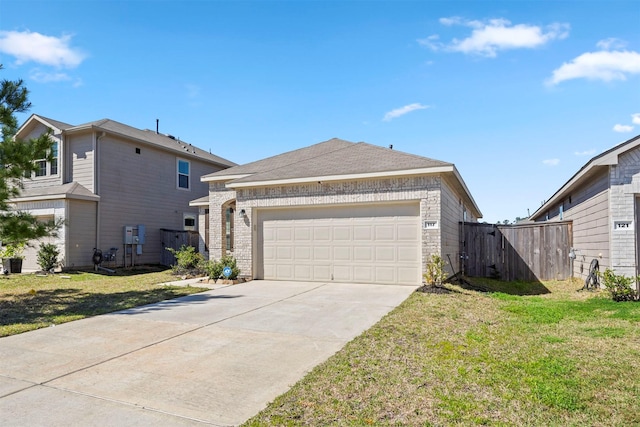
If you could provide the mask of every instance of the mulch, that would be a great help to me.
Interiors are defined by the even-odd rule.
[[[452,290],[442,286],[432,285],[428,285],[426,284],[417,289],[417,292],[427,293],[440,294],[448,294],[454,291],[452,291]]]

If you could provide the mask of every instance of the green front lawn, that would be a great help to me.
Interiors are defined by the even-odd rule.
[[[576,282],[512,283],[478,280],[473,284],[486,292],[448,285],[452,292],[445,294],[415,292],[400,306],[326,362],[315,369],[289,391],[278,398],[245,425],[417,425],[582,426],[623,426],[640,425],[640,368],[640,303],[615,303],[603,292],[575,292],[582,285]]]
[[[88,317],[187,295],[205,290],[204,288],[171,286],[157,286],[159,284],[177,280],[170,270],[150,267],[140,267],[132,269],[119,269],[115,275],[98,274],[93,272],[74,272],[43,276],[32,274],[14,274],[0,277],[0,337],[21,333],[27,331]]]

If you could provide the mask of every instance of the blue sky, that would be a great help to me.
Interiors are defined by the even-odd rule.
[[[240,164],[337,137],[355,142],[362,141],[455,164],[488,222],[516,219],[533,212],[592,157],[640,133],[640,4],[636,1],[294,1],[60,1],[0,0],[0,78],[25,80],[33,105],[31,112],[75,125],[107,117],[141,129],[154,129],[158,118],[160,130]]]

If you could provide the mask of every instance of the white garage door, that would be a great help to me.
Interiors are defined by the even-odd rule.
[[[259,212],[259,245],[262,249],[258,269],[264,279],[311,281],[327,281],[415,285],[420,283],[421,271],[421,234],[418,203],[368,206],[267,210]]]

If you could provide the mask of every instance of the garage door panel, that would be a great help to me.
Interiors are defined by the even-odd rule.
[[[281,264],[277,264],[275,269],[277,279],[278,278],[282,278],[282,280],[295,280],[295,278],[293,274],[293,265]]]
[[[306,241],[310,242],[313,240],[312,237],[311,228],[302,226],[303,227],[296,227],[294,230],[295,241],[297,242]]]
[[[411,283],[416,280],[415,278],[420,276],[421,272],[419,268],[411,267],[400,267],[396,270],[398,275],[397,278],[398,282],[403,283]]]
[[[331,228],[328,226],[318,226],[313,228],[313,232],[314,240],[319,241],[330,241],[331,239]]]
[[[293,241],[293,229],[290,227],[282,227],[277,229],[276,234],[276,240],[279,242],[289,242]]]
[[[395,283],[396,279],[395,274],[396,268],[392,267],[375,267],[375,282],[390,283]]]
[[[416,251],[414,247],[404,245],[396,247],[397,253],[397,261],[400,263],[413,263],[420,262],[420,257],[421,259],[420,253]]]
[[[312,266],[307,264],[307,265],[296,264],[295,269],[294,267],[295,280],[312,281],[313,279],[313,270]]]
[[[258,211],[258,221],[262,236],[262,266],[265,278],[285,280],[336,281],[350,281],[368,283],[399,284],[419,284],[421,271],[421,244],[422,234],[419,217],[419,205],[394,205],[393,209],[388,205],[309,209],[285,209],[267,212],[264,216]]]
[[[294,259],[297,261],[312,261],[312,247],[310,246],[295,246],[294,249]]]
[[[379,225],[375,226],[375,239],[378,241],[395,241],[395,224],[386,224],[384,225]]]
[[[353,279],[351,272],[353,271],[350,265],[338,265],[334,264],[333,269],[333,280],[338,281],[352,281]]]
[[[333,248],[333,260],[336,261],[348,261],[352,260],[352,248],[348,246],[338,246]]]
[[[278,246],[275,251],[276,255],[276,259],[279,261],[292,261],[294,260],[293,255],[293,247],[289,246]]]
[[[336,241],[350,241],[351,239],[351,227],[339,226],[335,226],[337,227],[333,227],[333,240]]]
[[[397,241],[410,241],[415,242],[417,234],[419,236],[421,232],[420,227],[416,224],[397,224]]]
[[[313,268],[313,281],[330,281],[332,280],[331,275],[331,269],[329,265],[315,265],[311,268]]]
[[[393,246],[384,246],[382,247],[375,247],[375,262],[396,262],[396,248]]]
[[[373,240],[373,231],[371,226],[369,225],[365,225],[367,226],[354,226],[354,239],[352,240],[359,241],[365,241],[369,242]]]
[[[315,246],[313,252],[314,255],[313,258],[314,261],[330,261],[331,259],[331,248],[328,246]]]
[[[369,246],[363,247],[365,246],[354,246],[353,249],[353,261],[360,261],[371,262],[375,261],[373,255],[373,249]]]

